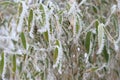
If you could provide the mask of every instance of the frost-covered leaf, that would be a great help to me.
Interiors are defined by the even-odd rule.
[[[97,7],[96,6],[92,6],[94,12],[97,13]]]
[[[25,49],[26,49],[26,41],[24,33],[22,32],[20,36],[21,36],[22,44]]]
[[[4,66],[4,53],[1,53],[1,57],[0,64],[0,75],[2,75]]]
[[[98,34],[98,30],[99,22],[97,21],[96,20],[95,25],[97,34]]]
[[[55,48],[53,56],[54,64],[56,62],[58,55],[58,48]]]
[[[80,32],[79,31],[80,25],[79,24],[79,20],[77,18],[76,25],[76,33]]]
[[[41,13],[42,19],[41,23],[42,25],[43,26],[45,22],[45,18],[46,20],[45,16],[46,18],[45,13],[44,7],[41,3],[39,8]]]
[[[59,41],[60,40],[56,40],[56,45],[59,46],[60,46]]]
[[[44,36],[46,41],[48,42],[49,40],[48,31],[46,31],[45,33],[44,31]]]
[[[91,32],[92,31],[88,32],[86,36],[85,45],[87,52],[88,54],[89,52],[90,44]]]
[[[23,9],[22,4],[22,3],[19,4],[18,13],[20,17],[20,13],[21,14]]]
[[[16,55],[13,55],[13,72],[16,72]]]
[[[108,54],[106,46],[104,46],[103,53],[104,59],[105,57],[106,62],[108,62],[109,58],[109,54]]]
[[[98,50],[98,54],[102,52],[104,45],[104,27],[103,29],[104,25],[102,22],[100,25],[99,23],[98,30],[98,45],[99,49]]]
[[[30,26],[32,22],[33,18],[33,10],[31,9],[29,13],[28,24],[28,29],[30,32]]]

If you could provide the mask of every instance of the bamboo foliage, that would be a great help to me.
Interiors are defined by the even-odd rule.
[[[7,80],[119,80],[120,78],[120,66],[119,61],[120,53],[119,55],[120,47],[119,49],[120,43],[120,23],[119,6],[120,0],[67,0],[69,1],[63,0],[62,1],[56,0],[44,0],[46,1],[40,0],[10,0],[8,1],[1,1],[0,4],[0,79]]]

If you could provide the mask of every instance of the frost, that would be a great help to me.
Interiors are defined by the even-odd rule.
[[[99,24],[98,29],[98,46],[99,48],[97,54],[100,54],[102,52],[104,45],[104,28],[103,30],[104,24]]]
[[[115,13],[116,9],[117,9],[117,5],[113,5],[111,8],[111,14]]]
[[[119,52],[117,51],[119,51],[119,47],[117,42],[114,42],[115,51]]]
[[[26,13],[28,8],[25,2],[23,1],[21,1],[23,9],[21,14],[20,17],[17,29],[17,32],[21,32],[22,30],[24,19]]]
[[[57,46],[58,50],[58,55],[56,63],[53,65],[53,69],[54,68],[58,67],[59,64],[59,68],[58,71],[61,75],[62,73],[61,69],[62,65],[63,53],[61,42],[59,41],[60,46]]]
[[[77,48],[78,51],[80,51],[80,48]]]

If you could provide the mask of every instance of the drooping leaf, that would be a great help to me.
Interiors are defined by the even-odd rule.
[[[19,73],[23,72],[22,71],[23,66],[22,68],[23,65],[23,62],[20,62],[19,69]]]
[[[76,33],[80,32],[79,31],[79,27],[80,28],[78,19],[77,18],[76,25]]]
[[[45,19],[46,15],[45,17],[45,12],[44,8],[42,4],[41,3],[39,8],[41,13],[42,19],[41,23],[43,27],[44,23],[45,25],[45,21],[46,17]]]
[[[25,49],[26,49],[26,41],[24,33],[22,32],[20,36],[21,36],[22,44]]]
[[[22,3],[19,4],[18,13],[20,17],[20,13],[21,14],[23,9],[22,4]]]
[[[32,22],[33,18],[33,10],[31,9],[29,13],[28,22],[28,29],[30,32],[30,26]]]
[[[44,31],[44,36],[46,41],[48,42],[49,40],[48,31],[46,31],[45,33]]]
[[[60,46],[59,41],[60,40],[56,40],[56,45],[59,46]]]
[[[104,45],[104,27],[103,29],[104,25],[105,24],[100,23],[102,24],[99,24],[98,29],[98,44],[99,50],[98,48],[98,53],[101,53],[103,49]]]
[[[1,54],[0,67],[0,75],[2,75],[4,66],[4,53]]]
[[[55,50],[53,56],[54,64],[56,62],[58,55],[58,48],[55,48]]]
[[[97,21],[96,20],[95,24],[97,35],[98,33],[98,28],[99,22]]]
[[[90,44],[91,32],[88,32],[86,36],[85,45],[87,52],[88,54],[89,52]]]
[[[104,46],[103,53],[104,59],[105,57],[105,59],[107,63],[109,59],[109,55],[107,51],[106,46]]]
[[[97,7],[96,6],[92,6],[94,12],[97,13]]]
[[[13,55],[13,72],[16,72],[16,55]]]

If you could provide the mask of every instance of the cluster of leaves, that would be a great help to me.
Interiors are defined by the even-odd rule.
[[[119,66],[120,66],[118,57],[119,55],[119,29],[118,25],[116,12],[117,6],[114,0],[83,0],[77,3],[73,0],[66,2],[56,3],[58,2],[53,2],[49,0],[42,3],[42,0],[40,2],[29,0],[21,1],[23,0],[18,0],[18,2],[4,1],[0,2],[1,7],[0,18],[0,75],[0,79],[21,80],[79,80],[120,80],[119,74],[120,76],[119,70],[120,70]]]

